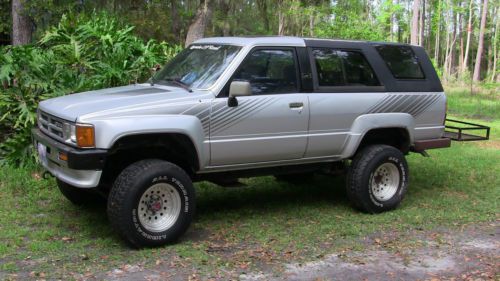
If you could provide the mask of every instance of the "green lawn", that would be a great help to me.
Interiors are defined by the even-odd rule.
[[[245,180],[249,187],[237,189],[224,189],[208,183],[197,184],[198,198],[197,216],[194,224],[180,243],[156,249],[130,250],[109,227],[104,207],[81,208],[73,206],[61,196],[53,180],[41,180],[36,170],[3,167],[0,173],[0,279],[20,270],[47,278],[72,278],[71,272],[83,273],[104,271],[127,264],[143,263],[147,266],[154,266],[157,260],[167,260],[180,267],[187,264],[187,270],[206,272],[228,270],[246,271],[264,263],[272,264],[284,261],[314,260],[322,255],[343,249],[360,249],[359,239],[371,234],[392,231],[432,230],[438,227],[455,227],[478,222],[492,221],[499,218],[500,180],[500,125],[498,97],[468,97],[461,93],[452,92],[449,96],[449,111],[457,118],[469,117],[469,119],[492,127],[491,141],[480,143],[453,143],[453,148],[429,151],[430,159],[412,153],[408,158],[411,173],[408,193],[401,207],[395,211],[376,215],[363,214],[351,208],[344,193],[344,179],[317,175],[313,183],[293,185],[277,182],[271,176]]]

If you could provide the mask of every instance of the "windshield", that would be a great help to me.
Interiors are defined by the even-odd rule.
[[[237,54],[242,47],[228,45],[198,44],[190,46],[179,54],[155,75],[153,79],[155,83],[164,84],[183,85],[189,88],[206,89],[213,85]]]

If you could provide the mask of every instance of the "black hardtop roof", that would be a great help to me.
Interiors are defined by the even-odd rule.
[[[332,44],[341,44],[345,46],[352,45],[353,47],[357,47],[369,45],[374,46],[380,45],[403,46],[419,48],[420,46],[397,42],[372,41],[360,40],[337,39],[319,38],[303,38],[307,46],[325,45]]]

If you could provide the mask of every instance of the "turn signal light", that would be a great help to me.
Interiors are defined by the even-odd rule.
[[[86,148],[91,148],[95,147],[95,139],[94,128],[92,125],[84,124],[77,124],[76,127],[76,142],[79,147]]]
[[[63,161],[67,161],[68,160],[68,156],[67,154],[63,152],[59,152],[58,158]]]

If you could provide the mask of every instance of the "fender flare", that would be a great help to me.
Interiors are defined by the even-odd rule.
[[[188,115],[145,115],[140,116],[126,116],[113,118],[109,118],[101,120],[91,120],[96,129],[95,136],[96,134],[96,148],[110,149],[120,139],[124,137],[134,135],[162,133],[173,133],[185,135],[190,139],[195,149],[198,156],[198,163],[201,170],[208,162],[210,154],[209,147],[205,141],[206,136],[201,122],[197,117]]]
[[[369,131],[374,129],[395,128],[400,128],[405,129],[408,133],[410,144],[413,144],[414,138],[415,120],[413,116],[407,113],[375,113],[373,114],[366,114],[358,116],[354,121],[350,129],[348,139],[342,153],[342,158],[349,158],[354,155],[364,137]]]

